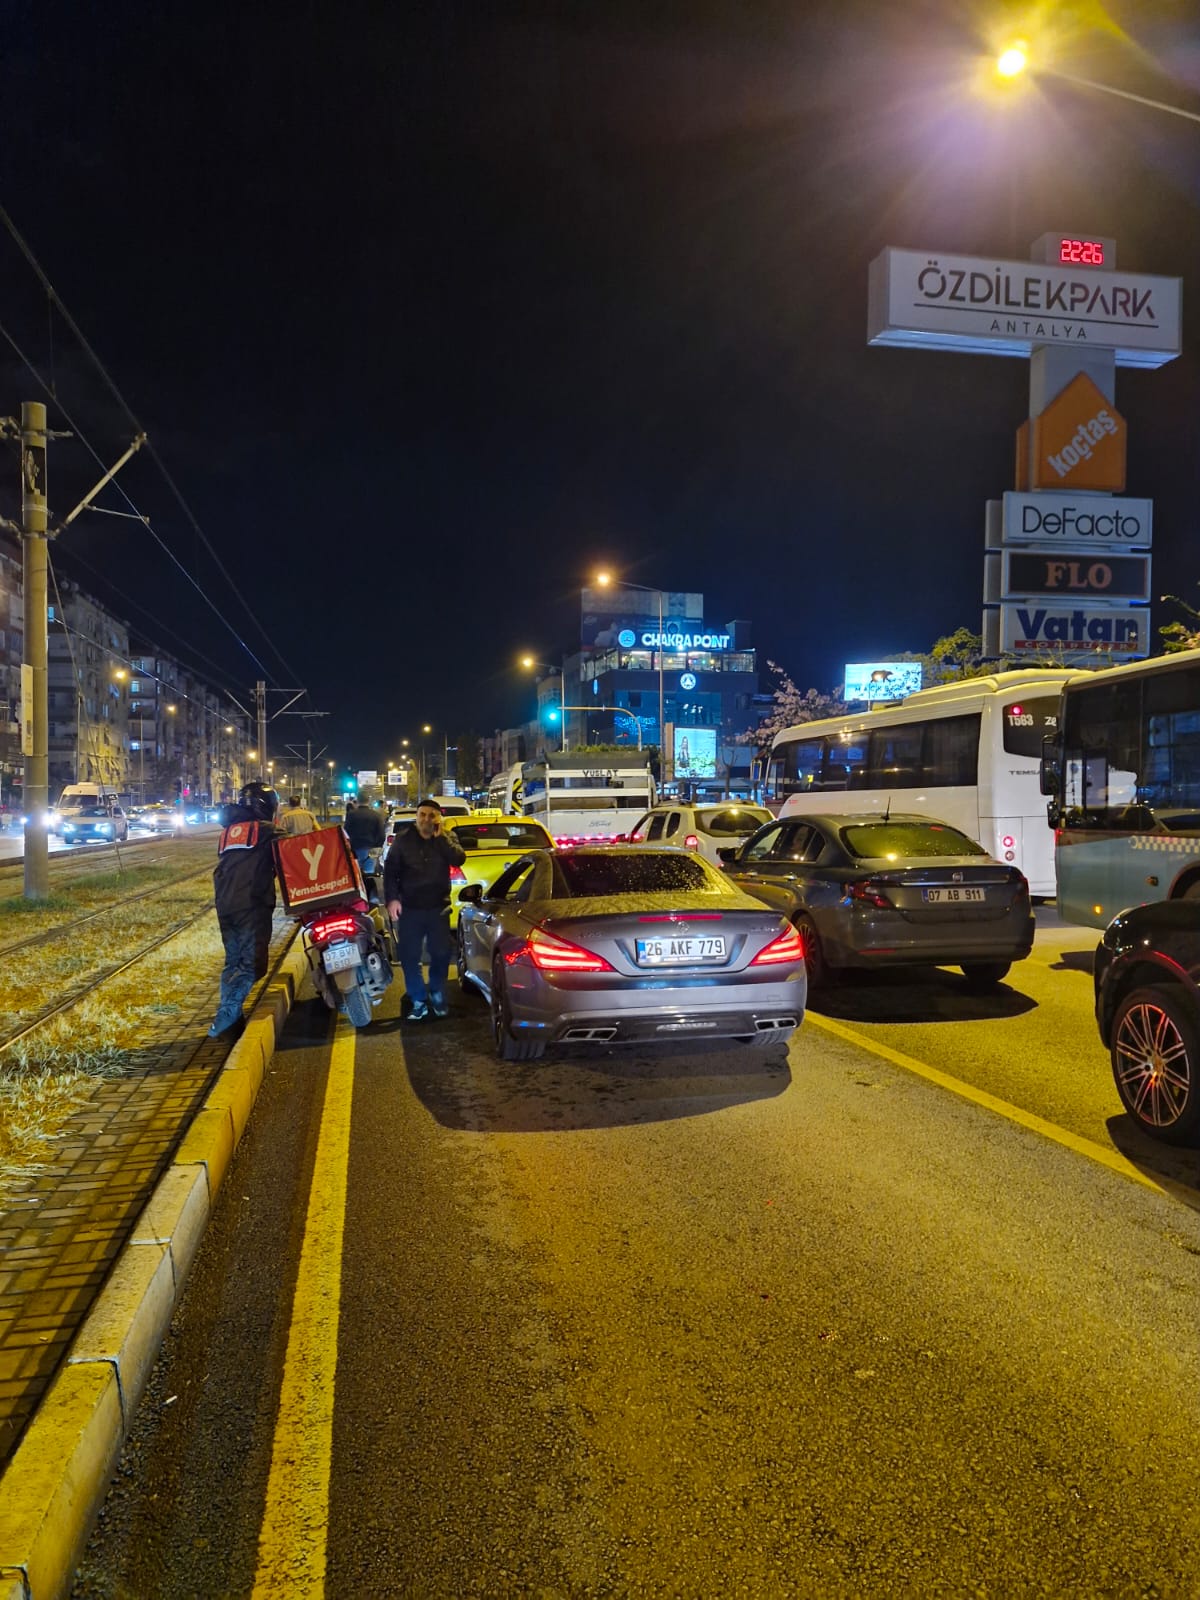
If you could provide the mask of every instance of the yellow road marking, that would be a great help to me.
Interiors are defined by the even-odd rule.
[[[326,1547],[342,1258],[356,1033],[343,1019],[335,1030],[292,1312],[253,1591],[254,1597],[319,1598],[325,1593]]]
[[[962,1097],[1148,1188],[1165,1195],[1169,1192],[1163,1185],[1148,1177],[1119,1153],[1061,1128],[1038,1116],[949,1075],[923,1062],[862,1035],[830,1018],[807,1011],[805,1021]]]

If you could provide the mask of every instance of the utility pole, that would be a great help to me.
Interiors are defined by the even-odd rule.
[[[13,419],[0,418],[0,437],[19,437],[22,498],[21,533],[23,554],[23,608],[24,660],[22,664],[22,753],[24,761],[23,802],[28,820],[25,825],[23,891],[26,899],[44,899],[49,892],[47,814],[49,802],[48,665],[48,539],[53,536],[49,529],[46,487],[46,446],[48,438],[70,438],[71,434],[48,430],[45,404],[23,401],[19,426]],[[61,532],[95,497],[145,441],[145,435],[138,435],[124,454],[53,532]]]
[[[261,782],[265,775],[267,755],[266,744],[266,730],[267,724],[266,701],[267,690],[265,681],[257,680],[255,688],[257,720],[257,741],[259,764],[259,778]]]
[[[48,622],[47,618],[48,522],[46,491],[46,406],[40,402],[22,402],[20,423],[22,504],[24,666],[22,687],[23,707],[23,751],[25,763],[23,802],[27,818],[24,845],[23,893],[26,899],[45,898],[49,893],[47,815],[49,803],[48,782]]]

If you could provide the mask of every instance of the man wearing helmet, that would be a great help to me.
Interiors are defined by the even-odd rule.
[[[215,903],[226,958],[221,980],[219,1007],[208,1036],[234,1038],[244,1029],[243,1005],[254,983],[267,973],[273,913],[276,901],[272,840],[278,835],[273,823],[279,802],[274,790],[256,781],[242,787],[240,802],[226,808],[214,876]]]

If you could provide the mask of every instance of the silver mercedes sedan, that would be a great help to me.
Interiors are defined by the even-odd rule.
[[[785,1041],[803,1020],[807,985],[802,942],[791,924],[743,892],[699,856],[671,847],[601,846],[530,852],[511,865],[488,889],[471,884],[459,892],[458,969],[460,983],[488,997],[496,1052],[504,1060],[537,1060],[549,1045],[589,1042],[644,1043],[655,1040],[734,1039],[758,1047]]]

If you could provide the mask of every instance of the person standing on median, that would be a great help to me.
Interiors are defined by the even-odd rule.
[[[215,904],[226,958],[221,978],[219,1007],[207,1037],[235,1039],[244,1030],[243,1005],[255,982],[267,974],[273,914],[276,902],[273,842],[278,835],[273,823],[279,800],[274,790],[256,781],[242,787],[240,802],[226,808],[214,875]]]
[[[295,835],[315,831],[318,826],[315,816],[303,806],[299,795],[293,795],[279,813],[276,823],[278,829],[290,835]]]
[[[371,870],[371,856],[383,846],[386,836],[386,829],[381,815],[372,807],[364,802],[348,805],[345,819],[344,828],[361,870],[366,874]]]
[[[418,806],[414,825],[396,835],[384,863],[384,896],[388,913],[396,924],[398,950],[411,1007],[407,1020],[420,1023],[431,1014],[441,1019],[449,1013],[446,990],[451,954],[449,923],[451,867],[462,865],[466,854],[458,843],[442,831],[442,810],[435,800],[423,799]],[[422,945],[427,939],[429,951],[429,975],[427,987],[422,969]]]

